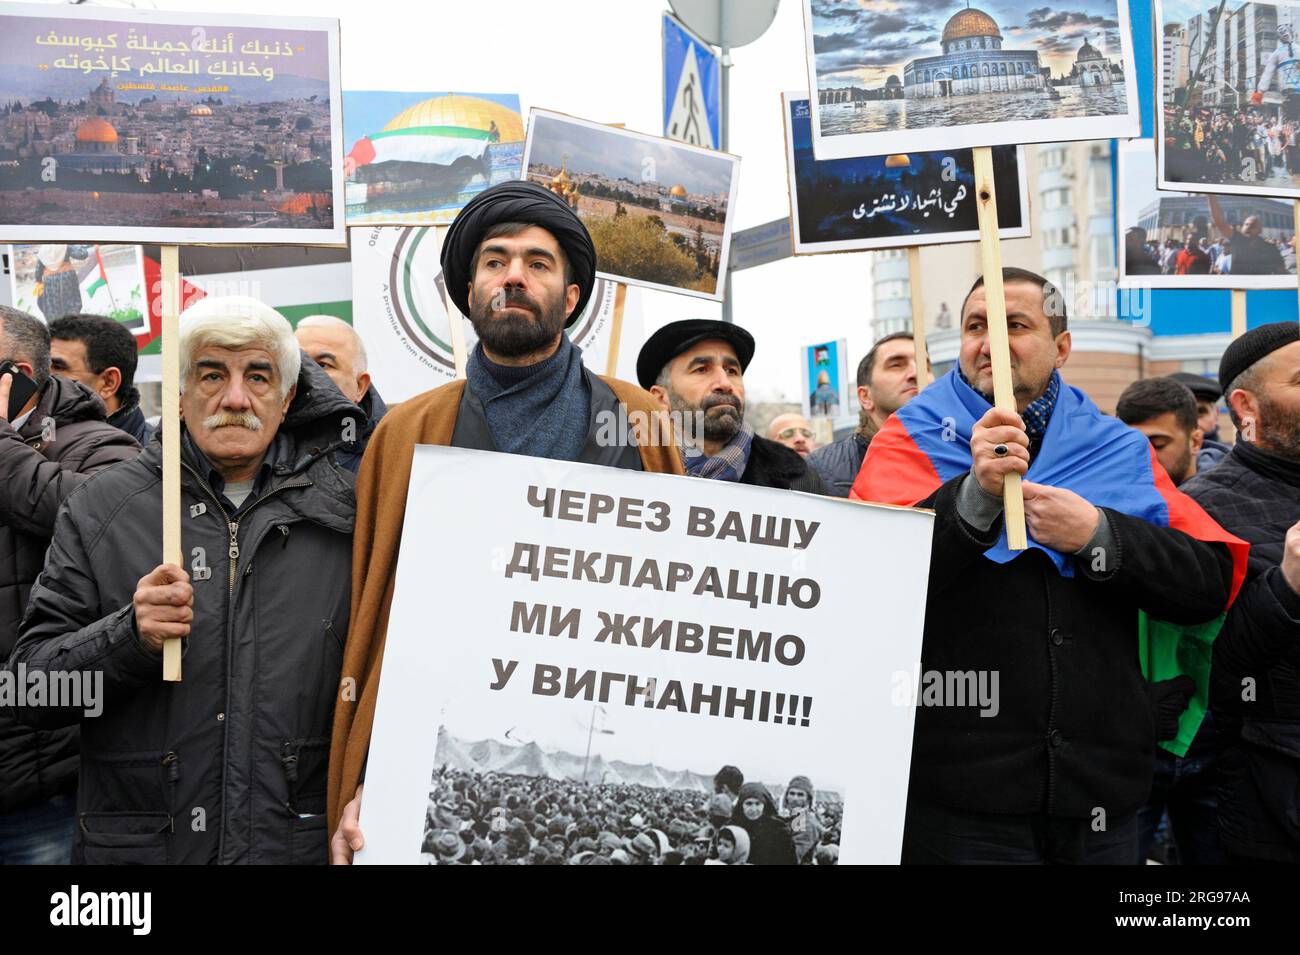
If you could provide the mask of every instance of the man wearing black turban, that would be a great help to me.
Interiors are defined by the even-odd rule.
[[[410,399],[387,413],[372,436],[358,475],[351,614],[342,675],[356,681],[357,694],[336,704],[329,795],[333,861],[346,863],[362,841],[357,823],[363,786],[359,784],[367,757],[414,444],[446,445],[663,473],[684,474],[672,427],[651,424],[661,413],[653,396],[634,385],[590,373],[564,330],[580,318],[595,286],[596,254],[590,235],[576,214],[559,198],[534,183],[512,182],[489,188],[468,203],[450,227],[442,251],[443,272],[450,298],[473,324],[480,340],[468,359],[466,380],[457,380]]]

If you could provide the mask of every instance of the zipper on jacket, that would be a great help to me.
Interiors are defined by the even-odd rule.
[[[168,783],[173,785],[178,782],[180,773],[179,764],[179,755],[174,751],[169,751],[161,760],[162,764],[166,769]]]
[[[229,674],[233,668],[233,642],[232,638],[233,620],[233,596],[239,550],[237,537],[239,522],[231,520],[221,503],[219,498],[202,477],[186,462],[182,460],[182,465],[193,477],[198,486],[211,500],[227,526],[229,535],[228,555],[229,559],[228,602],[225,637],[227,649],[226,713],[232,712],[230,693]],[[227,767],[229,760],[230,732],[223,734],[221,780],[221,795],[222,817],[218,832],[218,861],[224,861],[224,854],[227,817],[226,811]],[[286,490],[313,486],[311,481],[301,481],[291,484],[287,483],[272,489],[250,504],[245,516],[263,502]]]
[[[239,525],[237,521],[228,524],[229,538],[228,556],[229,560],[229,573],[228,592],[232,597],[236,578],[237,560],[239,556],[239,549],[237,537]]]

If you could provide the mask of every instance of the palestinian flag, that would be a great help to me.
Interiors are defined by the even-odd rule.
[[[461,157],[479,158],[493,140],[487,131],[444,126],[431,126],[382,131],[363,137],[355,143],[348,156],[359,166],[391,161],[401,161],[449,165]]]
[[[1248,545],[1219,526],[1196,502],[1175,488],[1144,435],[1102,412],[1083,392],[1063,383],[1039,452],[1032,462],[1025,480],[1072,490],[1093,504],[1184,532],[1202,541],[1225,543],[1233,557],[1234,572],[1226,613],[1245,579]],[[873,439],[850,496],[856,500],[910,506],[928,497],[943,484],[971,468],[970,440],[973,426],[991,406],[953,370],[933,383],[891,417]],[[1209,650],[1223,618],[1195,627],[1181,627],[1144,618],[1138,622],[1143,672],[1153,682],[1185,673],[1197,681],[1197,693],[1171,750],[1182,756],[1200,724],[1208,694]],[[1029,539],[1029,546],[1047,553],[1063,577],[1074,576],[1074,559]],[[999,540],[984,556],[1001,564],[1015,559],[1021,553],[1008,549],[1005,528]]]
[[[113,299],[111,288],[108,287],[108,280],[100,246],[95,245],[95,254],[97,273],[96,278],[86,287],[86,297],[91,299],[101,287],[108,290],[110,301],[116,310],[116,303]]]

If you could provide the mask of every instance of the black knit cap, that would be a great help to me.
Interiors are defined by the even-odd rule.
[[[1224,394],[1228,393],[1229,387],[1236,378],[1260,360],[1275,351],[1300,339],[1300,321],[1284,321],[1263,325],[1247,331],[1229,344],[1222,357],[1219,370],[1219,382]]]
[[[706,319],[688,319],[669,323],[658,330],[647,339],[638,355],[636,368],[639,385],[647,390],[655,383],[664,367],[675,357],[702,341],[720,340],[731,344],[736,353],[743,374],[754,354],[755,342],[751,334],[744,329],[732,323]]]
[[[471,266],[483,234],[495,225],[510,222],[524,222],[543,228],[554,236],[566,255],[574,282],[580,286],[580,296],[566,323],[571,326],[582,315],[593,291],[596,277],[596,249],[587,228],[565,201],[538,184],[520,181],[512,181],[499,184],[481,192],[465,205],[450,226],[442,248],[440,258],[448,295],[463,315],[469,316],[468,288],[472,279]]]

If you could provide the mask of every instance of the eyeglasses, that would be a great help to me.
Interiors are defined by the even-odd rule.
[[[810,440],[813,438],[813,434],[809,429],[800,427],[791,427],[783,430],[778,433],[778,439],[783,440],[787,440],[793,437],[797,433]]]

